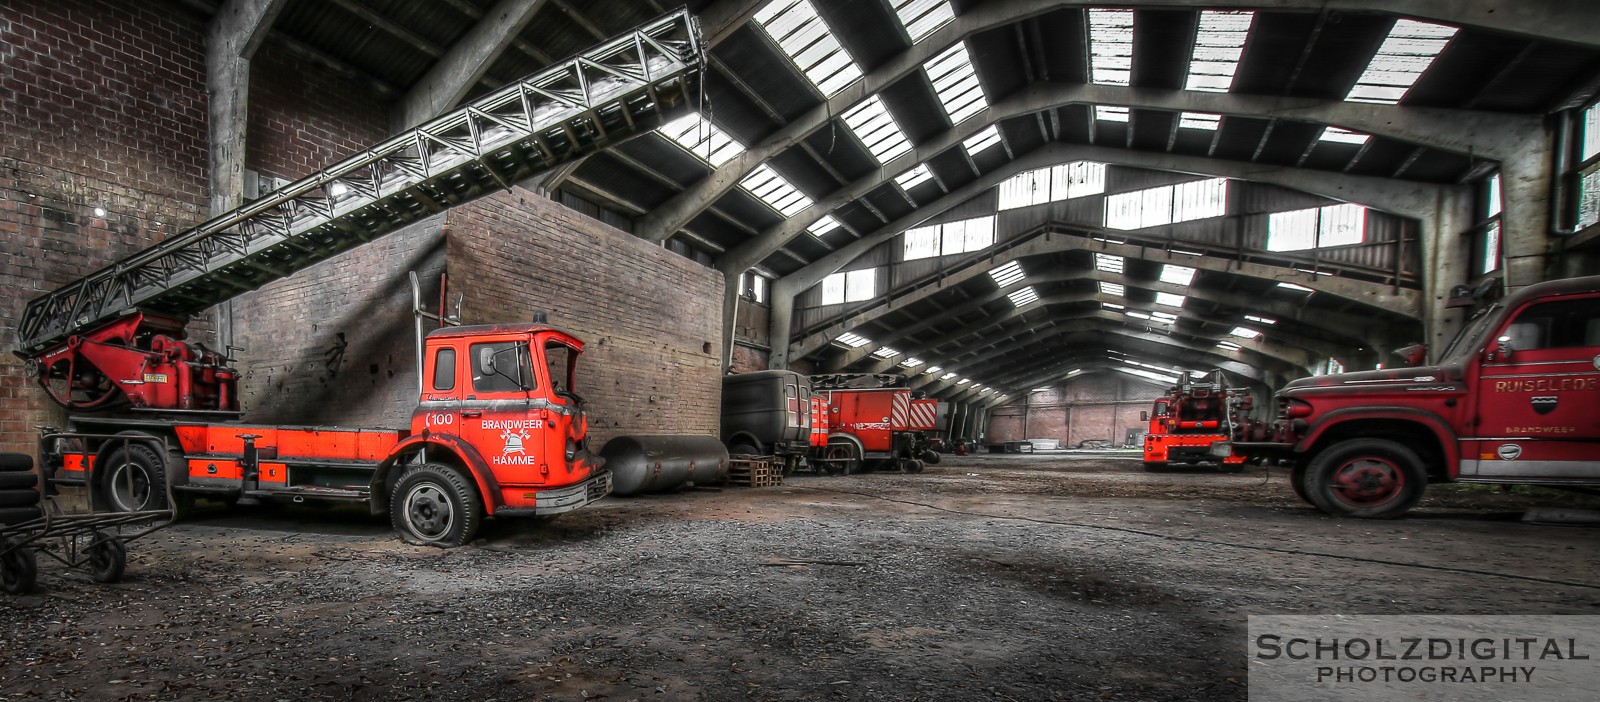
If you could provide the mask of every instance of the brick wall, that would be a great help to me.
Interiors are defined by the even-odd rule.
[[[11,355],[17,321],[27,301],[195,224],[203,218],[207,195],[206,110],[202,19],[172,6],[107,0],[54,0],[50,2],[0,3],[0,220],[0,283],[8,292],[0,303],[0,360],[0,451],[33,452],[35,424],[60,424],[64,417],[22,373],[21,362]]]
[[[246,167],[267,175],[294,181],[382,141],[387,135],[387,117],[393,105],[364,84],[293,57],[280,43],[266,42],[251,60],[250,110],[248,126]]]
[[[464,293],[464,320],[469,323],[531,321],[534,310],[546,310],[551,323],[574,333],[587,343],[580,364],[577,392],[587,400],[594,446],[623,434],[717,434],[720,405],[720,324],[723,278],[717,272],[585,216],[531,192],[519,189],[447,211],[448,267],[452,286]]]
[[[1165,394],[1164,387],[1102,371],[1053,386],[1047,391],[1029,394],[1026,404],[1019,402],[994,408],[990,415],[988,441],[995,442],[1037,438],[1058,439],[1066,446],[1074,446],[1086,439],[1107,439],[1120,446],[1130,428],[1142,429],[1139,413],[1149,410],[1155,399]]]

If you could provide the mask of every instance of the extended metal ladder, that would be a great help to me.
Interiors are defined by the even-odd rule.
[[[696,20],[681,9],[517,82],[305,178],[30,302],[18,325],[20,351],[33,355],[136,309],[182,318],[286,276],[426,217],[656,128],[696,94],[704,59]]]

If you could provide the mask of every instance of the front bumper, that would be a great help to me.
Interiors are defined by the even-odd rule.
[[[564,488],[540,491],[537,496],[534,511],[534,515],[553,515],[571,511],[598,500],[610,494],[612,489],[612,471],[602,469],[594,474],[586,481]]]

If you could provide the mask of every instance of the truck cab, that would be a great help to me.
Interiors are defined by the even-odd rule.
[[[1331,375],[1292,381],[1279,394],[1278,440],[1289,450],[1296,493],[1332,515],[1378,518],[1399,517],[1416,504],[1429,482],[1467,482],[1561,486],[1600,486],[1600,276],[1552,281],[1531,286],[1477,311],[1434,365]]]

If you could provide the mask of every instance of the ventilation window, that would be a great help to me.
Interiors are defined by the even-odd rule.
[[[1403,19],[1397,21],[1363,73],[1345,98],[1350,101],[1397,105],[1458,31],[1454,27]]]
[[[822,304],[827,305],[871,300],[876,294],[876,268],[869,268],[861,270],[838,273],[825,277],[822,283]]]
[[[844,50],[808,0],[775,0],[756,12],[754,19],[790,60],[825,97],[831,97],[862,76],[861,70]]]
[[[1226,92],[1231,88],[1243,48],[1252,25],[1254,13],[1250,11],[1206,11],[1200,12],[1200,20],[1186,82],[1186,90]]]

